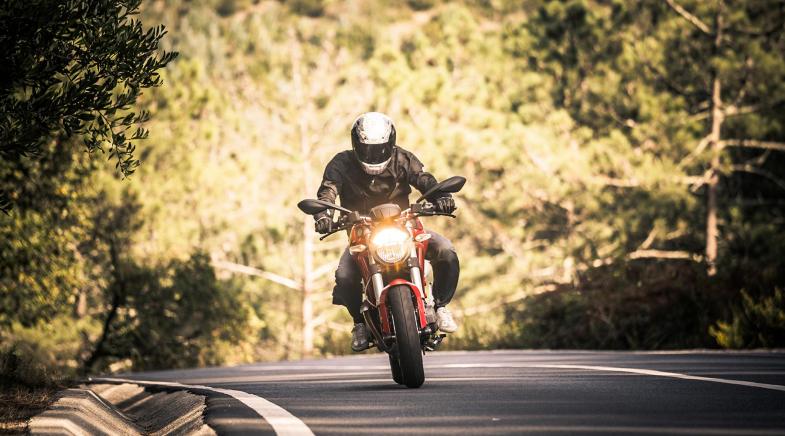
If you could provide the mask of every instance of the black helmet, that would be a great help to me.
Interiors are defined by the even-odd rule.
[[[358,117],[353,124],[351,131],[352,146],[356,157],[366,173],[373,175],[383,172],[391,160],[396,141],[396,131],[393,122],[387,115],[377,112],[367,112]]]

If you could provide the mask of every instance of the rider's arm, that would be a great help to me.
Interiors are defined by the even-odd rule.
[[[336,203],[336,198],[338,197],[342,184],[342,177],[338,154],[326,165],[322,180],[317,192],[317,198],[320,200]]]
[[[335,204],[343,183],[341,167],[338,154],[326,165],[322,180],[317,192],[317,199],[325,201]],[[315,215],[314,218],[317,219],[324,217],[332,217],[332,211],[330,210]]]
[[[424,166],[416,156],[410,152],[406,152],[409,156],[409,162],[407,170],[408,176],[408,183],[418,189],[419,193],[424,193],[438,182],[436,178],[425,170]],[[450,196],[448,194],[441,196]]]

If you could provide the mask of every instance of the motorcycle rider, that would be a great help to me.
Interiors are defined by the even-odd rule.
[[[413,186],[423,193],[437,183],[435,177],[424,170],[424,166],[414,154],[396,145],[396,130],[392,121],[387,115],[376,112],[363,113],[356,119],[351,128],[352,149],[337,153],[327,165],[317,195],[318,199],[333,203],[340,196],[341,206],[367,215],[371,208],[381,204],[394,203],[405,209],[409,207],[409,195]],[[455,249],[449,240],[435,232],[428,231],[431,235],[425,257],[430,261],[434,272],[433,293],[435,302],[438,329],[445,332],[454,332],[458,328],[447,306],[454,294],[459,276],[459,262]],[[362,302],[361,273],[347,249],[342,254],[335,275],[335,285],[333,291],[333,304],[346,306],[353,319],[352,348],[355,352],[369,348],[368,334],[360,311]],[[315,228],[318,233],[329,233],[333,228],[332,210],[315,214]],[[450,194],[441,194],[439,198],[430,199],[438,212],[451,213],[456,209],[454,201]]]

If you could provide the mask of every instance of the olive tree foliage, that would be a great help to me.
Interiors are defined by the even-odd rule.
[[[159,51],[159,43],[165,32],[163,25],[146,29],[135,19],[141,0],[4,0],[0,9],[0,51],[3,61],[0,67],[0,158],[12,164],[23,159],[38,159],[46,149],[41,147],[53,137],[78,135],[83,138],[86,150],[92,153],[98,150],[107,153],[123,176],[131,174],[140,162],[134,157],[134,141],[147,138],[147,131],[140,125],[148,119],[148,113],[134,110],[134,104],[144,89],[159,86],[161,82],[158,71],[176,57],[177,53]],[[18,200],[18,191],[0,191],[0,210],[7,212]]]

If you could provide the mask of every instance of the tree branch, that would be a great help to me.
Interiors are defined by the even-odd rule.
[[[780,7],[780,20],[773,25],[767,29],[731,28],[727,29],[727,32],[733,34],[738,34],[755,37],[769,37],[782,30],[785,25],[785,21],[782,16],[782,10]]]
[[[671,91],[689,99],[696,97],[700,98],[701,96],[699,92],[691,92],[684,89],[677,84],[673,82],[667,74],[649,62],[639,57],[645,68],[647,69],[655,75],[655,80],[659,80],[661,82]]]
[[[636,188],[644,185],[640,181],[634,178],[626,179],[615,178],[604,175],[595,175],[588,178],[589,183],[590,183],[602,186],[608,186],[620,188]],[[704,177],[700,176],[684,176],[673,179],[678,183],[691,185],[696,184],[701,184],[705,183]]]
[[[765,141],[746,139],[731,139],[720,141],[721,148],[728,147],[751,148],[779,151],[785,151],[785,143],[781,142]]]
[[[231,272],[260,277],[294,290],[301,290],[301,284],[289,278],[281,276],[277,274],[269,272],[256,268],[231,262],[219,260],[214,260],[212,263],[213,267],[220,269],[226,270]]]
[[[747,164],[742,165],[734,165],[730,168],[734,171],[739,172],[744,172],[752,174],[755,174],[770,180],[780,188],[785,190],[785,181],[777,177],[773,174],[769,172],[755,166]]]
[[[556,290],[557,286],[554,284],[539,285],[530,290],[519,291],[502,299],[501,301],[494,303],[470,307],[464,310],[455,310],[457,316],[463,317],[485,313],[492,311],[509,304],[519,301],[528,297]]]
[[[110,237],[108,242],[113,281],[109,287],[112,292],[112,297],[110,309],[104,321],[101,335],[88,359],[84,362],[82,370],[85,372],[89,372],[100,357],[105,356],[105,346],[109,338],[111,328],[120,307],[124,302],[127,291],[126,287],[127,283],[121,271],[122,266],[120,263],[118,250],[114,239]]]
[[[639,251],[642,250],[647,250],[655,240],[657,234],[657,230],[656,227],[653,227],[646,239],[642,242],[638,249]]]
[[[346,240],[342,239],[338,239],[324,243],[319,244],[319,246],[314,249],[315,252],[330,251],[338,248],[345,249],[347,245]]]
[[[330,261],[318,267],[312,272],[311,276],[313,280],[315,280],[328,273],[335,270],[337,265],[335,261]]]
[[[668,6],[706,35],[713,35],[710,29],[704,22],[694,15],[685,9],[680,5],[673,0],[665,0]]]
[[[692,152],[679,162],[677,166],[678,168],[682,168],[687,165],[691,163],[695,158],[703,152],[710,143],[709,136],[705,136],[705,137],[701,139],[696,147]]]
[[[744,66],[743,75],[740,81],[741,82],[738,93],[733,100],[732,106],[737,106],[743,101],[747,94],[747,91],[751,82],[749,78],[753,64],[752,60],[748,54],[745,58]]]
[[[631,260],[651,258],[658,259],[678,259],[691,260],[697,262],[702,261],[702,256],[685,251],[672,251],[652,249],[640,249],[628,254],[627,258]]]
[[[702,176],[694,177],[695,181],[691,183],[690,190],[691,192],[695,192],[702,186],[708,183],[711,178],[713,174],[712,169],[707,169]]]
[[[623,188],[629,188],[638,187],[642,184],[638,180],[633,178],[629,179],[625,179],[615,178],[609,176],[603,175],[594,175],[588,179],[590,183],[597,184],[603,186],[609,186]]]
[[[763,107],[756,105],[739,106],[735,105],[728,105],[723,109],[723,113],[725,117],[739,116],[748,114],[755,113],[763,109]]]
[[[334,317],[339,310],[337,306],[331,306],[331,307],[322,312],[319,316],[306,321],[311,328],[315,328],[319,326],[328,322],[330,318]]]

